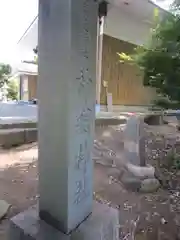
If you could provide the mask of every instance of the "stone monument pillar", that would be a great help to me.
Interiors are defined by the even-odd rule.
[[[94,126],[95,119],[96,67],[97,22],[98,10],[98,1],[94,0],[39,0],[39,43],[38,47],[39,53],[38,61],[39,67],[38,90],[39,118],[38,117],[39,141],[39,189],[40,193],[39,208],[40,223],[41,228],[38,227],[38,216],[35,215],[36,210],[31,210],[23,215],[23,218],[30,219],[30,226],[23,231],[33,236],[32,239],[44,240],[65,239],[90,240],[94,239],[111,240],[117,239],[117,211],[106,206],[96,203],[93,204],[93,170],[92,153]],[[16,225],[24,229],[20,224],[18,216],[11,220],[12,226]],[[36,230],[36,234],[31,231],[33,225]],[[50,234],[50,232],[60,231],[55,235]],[[50,225],[54,229],[48,230]],[[48,223],[46,227],[42,222]],[[25,237],[15,239],[26,239]],[[69,234],[73,234],[72,238]]]
[[[96,70],[97,17],[98,12],[97,2],[93,0],[80,0],[76,1],[58,0],[40,0],[39,11],[39,77],[38,81],[39,97],[39,156],[40,200],[39,205],[41,218],[50,223],[54,223],[63,232],[68,233],[79,225],[92,211],[92,204],[93,194],[92,183],[93,179],[92,176],[93,166],[91,154],[92,148],[95,116]]]

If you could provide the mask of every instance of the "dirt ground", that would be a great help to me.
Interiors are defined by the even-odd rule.
[[[180,188],[178,182],[180,183],[180,172],[176,170],[176,179],[173,178],[174,174],[170,169],[169,175],[172,177],[167,179],[169,184],[173,180],[176,184],[162,186],[157,192],[149,194],[142,194],[138,192],[132,192],[124,187],[119,180],[119,174],[123,160],[122,150],[123,148],[123,134],[120,128],[114,130],[107,128],[108,129],[96,131],[96,138],[94,152],[94,160],[95,164],[94,171],[94,198],[98,201],[108,204],[118,209],[120,214],[120,239],[126,240],[176,240],[180,239]],[[37,143],[20,147],[12,150],[4,151],[0,150],[0,199],[7,200],[12,206],[5,219],[0,222],[0,240],[6,240],[9,219],[13,216],[29,207],[37,202],[38,198],[37,150]],[[147,153],[147,161],[153,165],[157,163],[156,159],[160,159],[160,154],[156,151],[164,147],[162,138],[153,135],[150,139]],[[113,154],[117,154],[121,158],[118,163],[112,160]],[[170,134],[174,136],[175,133],[170,131]],[[157,129],[153,130],[157,133]],[[158,143],[157,138],[160,139]]]

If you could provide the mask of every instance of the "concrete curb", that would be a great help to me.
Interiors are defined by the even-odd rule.
[[[4,124],[0,124],[0,146],[3,148],[10,148],[12,147],[30,143],[35,142],[37,141],[38,136],[37,123],[35,122],[20,122],[22,123]],[[97,127],[102,126],[118,125],[123,124],[126,122],[126,118],[98,118],[95,120],[95,124]]]
[[[9,148],[21,145],[30,143],[38,141],[37,140],[37,128],[31,128],[25,129],[17,128],[15,129],[6,129],[0,130],[0,146],[3,148]]]
[[[0,124],[0,130],[5,129],[20,129],[33,128],[37,128],[37,123],[35,122],[21,122],[17,123],[4,123]]]
[[[113,126],[124,124],[127,122],[127,118],[125,117],[121,118],[117,117],[112,118],[112,117],[108,118],[96,118],[95,123],[96,126],[110,126],[115,125]]]

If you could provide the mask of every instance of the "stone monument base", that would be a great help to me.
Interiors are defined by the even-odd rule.
[[[28,210],[24,212],[17,215],[10,220],[10,226],[8,240],[101,240],[119,240],[119,211],[108,206],[100,203],[94,202],[92,215],[87,218],[79,227],[70,234],[66,235],[44,222],[43,220],[39,219],[37,206],[32,207]]]

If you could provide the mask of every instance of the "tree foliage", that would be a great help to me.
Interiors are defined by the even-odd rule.
[[[16,80],[12,80],[8,82],[7,87],[7,98],[10,100],[18,100],[18,85]]]
[[[127,57],[124,53],[119,53],[120,61],[127,61],[130,63],[135,64],[143,70],[143,82],[145,86],[149,86],[155,88],[157,93],[158,98],[155,100],[155,104],[161,107],[166,108],[171,108],[173,109],[180,108],[180,11],[180,0],[176,0],[171,7],[170,12],[166,14],[160,19],[158,14],[155,14],[155,26],[152,30],[149,42],[146,46],[140,46],[135,49],[135,54]]]
[[[2,88],[4,84],[8,82],[8,79],[11,73],[11,66],[7,64],[0,63],[0,88]]]

